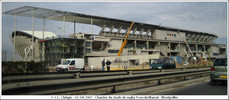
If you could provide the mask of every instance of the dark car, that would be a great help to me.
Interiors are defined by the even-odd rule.
[[[150,65],[150,69],[175,69],[176,67],[176,65],[174,59],[166,58],[162,59],[150,59],[149,61]]]
[[[227,58],[219,58],[215,59],[213,66],[211,68],[210,77],[210,81],[212,85],[214,85],[216,81],[220,81],[227,82]]]

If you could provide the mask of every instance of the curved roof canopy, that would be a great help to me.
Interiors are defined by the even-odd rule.
[[[44,39],[49,38],[57,37],[57,35],[51,32],[45,31],[44,32]],[[43,31],[34,31],[34,36],[35,38],[39,39],[43,39]],[[19,33],[17,32],[25,34],[29,36],[32,36],[33,32],[33,31],[16,31],[16,35],[17,34]],[[12,34],[12,38],[14,35],[14,31]]]
[[[29,17],[33,17],[33,10],[35,13],[35,17],[38,18],[49,20],[63,21],[63,17],[65,16],[65,21],[69,22],[82,23],[87,24],[91,24],[91,20],[93,19],[93,25],[98,25],[96,26],[103,27],[105,24],[107,28],[108,27],[120,28],[121,25],[123,29],[126,29],[131,25],[132,21],[129,21],[111,18],[97,16],[82,14],[70,12],[63,11],[57,10],[48,9],[35,7],[27,6],[23,6],[25,7],[20,7],[15,9],[4,12],[3,14],[13,15]],[[137,31],[139,31],[144,28],[146,30],[158,29],[162,30],[177,31],[188,33],[200,34],[213,36],[216,37],[217,37],[216,35],[203,32],[192,31],[188,30],[174,28],[156,25],[149,24],[136,22],[132,29],[137,29]]]

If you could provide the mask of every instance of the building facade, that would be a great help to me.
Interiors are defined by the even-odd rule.
[[[70,12],[50,9],[27,6],[25,6],[4,12],[3,14],[18,16],[31,17],[46,20],[63,21],[63,37],[58,37],[52,33],[45,33],[43,27],[43,32],[21,32],[16,35],[12,34],[11,38],[14,45],[18,52],[22,57],[24,61],[45,61],[53,65],[59,64],[62,58],[85,58],[87,63],[87,57],[105,57],[116,56],[129,29],[132,21],[103,17]],[[169,57],[178,56],[183,57],[187,59],[190,57],[194,56],[205,59],[209,58],[214,59],[217,57],[226,56],[226,46],[221,44],[214,43],[214,40],[218,37],[215,35],[210,33],[193,31],[189,30],[180,29],[138,22],[134,22],[134,24],[127,39],[128,41],[122,53],[123,56],[134,55],[150,55],[159,53],[161,57]],[[84,24],[91,25],[91,34],[84,34],[75,32],[75,23],[79,23]],[[74,23],[74,33],[69,36],[70,37],[65,38],[65,22],[69,22]],[[93,26],[96,26],[102,29],[97,33],[93,34]],[[45,34],[49,37],[44,38]],[[30,40],[34,37],[34,41]],[[37,34],[31,34],[33,33],[39,33]]]

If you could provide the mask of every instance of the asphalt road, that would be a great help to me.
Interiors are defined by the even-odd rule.
[[[212,86],[210,83],[210,81],[206,81],[204,82],[193,84],[189,84],[185,86],[181,86],[180,88],[175,88],[164,90],[160,92],[156,93],[153,93],[153,95],[227,95],[227,85],[226,83],[218,82],[217,81],[216,85]]]

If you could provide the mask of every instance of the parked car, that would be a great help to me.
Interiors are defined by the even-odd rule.
[[[213,66],[211,68],[210,77],[210,81],[213,86],[216,82],[216,81],[220,81],[227,82],[227,58],[218,58],[216,59],[215,60]]]
[[[166,58],[162,59],[150,59],[149,61],[150,65],[150,69],[175,69],[176,67],[176,65],[174,59]]]
[[[75,71],[79,71],[84,70],[84,59],[80,58],[71,58],[69,59],[61,59],[62,61],[60,62],[63,62],[59,65],[57,65],[56,70],[56,71],[60,72]]]

